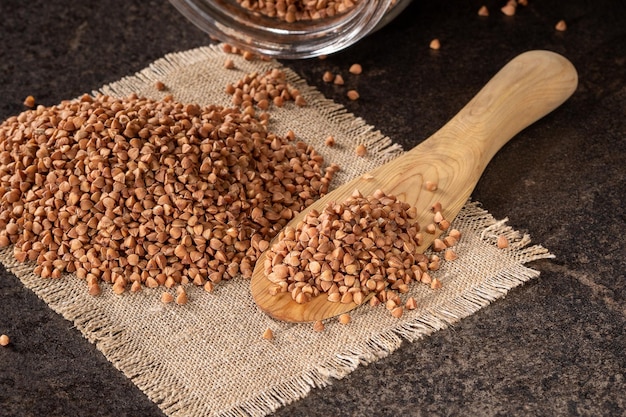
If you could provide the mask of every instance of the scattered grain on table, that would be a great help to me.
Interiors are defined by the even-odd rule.
[[[178,305],[183,305],[187,304],[188,300],[188,297],[186,292],[183,287],[179,286],[178,288],[177,286],[176,296],[175,300]]]
[[[266,56],[260,55],[252,52],[248,50],[242,49],[227,43],[222,43],[222,51],[229,54],[233,54],[242,56],[245,60],[249,61],[253,61],[257,59],[261,60],[266,61],[270,60],[270,58]]]
[[[455,238],[457,242],[459,241],[461,237],[461,233],[459,230],[455,229],[451,229],[448,233],[448,236]]]
[[[360,95],[357,90],[351,89],[352,90],[348,90],[346,94],[349,99],[353,101],[358,100],[360,97]]]
[[[350,314],[346,313],[344,313],[340,315],[338,321],[342,324],[348,324],[351,322],[351,318]]]
[[[417,303],[414,297],[409,297],[405,303],[405,308],[408,310],[415,310],[417,307]]]
[[[313,330],[317,332],[322,332],[325,330],[325,326],[323,322],[320,320],[318,320],[313,323]]]
[[[442,288],[442,282],[437,278],[433,278],[430,284],[431,289],[435,290],[438,289]]]
[[[501,12],[507,16],[514,16],[516,12],[517,5],[517,1],[513,0],[509,0],[501,9]]]
[[[26,97],[23,103],[25,107],[33,108],[35,105],[35,100],[34,96],[30,95]]]
[[[453,261],[457,259],[458,257],[458,256],[454,250],[449,248],[447,250],[446,248],[444,255],[444,259],[447,261]]]
[[[404,309],[402,306],[398,306],[391,310],[391,315],[396,318],[398,318],[398,319],[402,317],[404,313]]]
[[[229,69],[233,69],[235,68],[235,64],[233,59],[229,58],[227,58],[224,62],[224,68]]]
[[[447,247],[450,247],[455,246],[458,241],[458,239],[453,236],[447,235],[443,240]]]
[[[360,75],[362,72],[362,67],[360,64],[356,63],[350,66],[349,71],[352,74],[356,75]]]

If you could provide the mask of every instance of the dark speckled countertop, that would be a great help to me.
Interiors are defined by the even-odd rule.
[[[277,416],[376,416],[461,415],[484,416],[626,415],[626,218],[626,13],[621,0],[531,0],[511,18],[498,12],[504,1],[485,0],[492,16],[480,19],[476,13],[484,0],[416,0],[396,21],[354,46],[323,61],[313,60],[286,63],[312,84],[408,149],[427,137],[452,117],[505,62],[528,49],[549,49],[567,56],[579,70],[580,84],[574,96],[559,109],[521,133],[496,155],[472,195],[497,218],[508,217],[512,226],[527,233],[555,253],[556,259],[534,263],[542,276],[452,327],[412,344],[406,343],[395,353],[276,412]],[[0,5],[0,120],[23,111],[23,98],[33,94],[41,104],[49,105],[87,92],[141,69],[164,54],[208,44],[208,37],[185,21],[166,0],[112,0],[104,2],[1,0]],[[71,326],[4,270],[0,274],[0,333],[10,334],[13,344],[0,350],[0,416],[159,416],[162,412]],[[354,61],[363,64],[364,74],[357,79],[361,100],[349,103],[342,90],[322,82],[323,71],[346,70]],[[439,52],[428,49],[429,41],[436,37],[442,41]],[[553,27],[560,18],[568,23],[568,31],[558,32]]]

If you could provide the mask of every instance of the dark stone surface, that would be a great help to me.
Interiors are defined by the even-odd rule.
[[[626,17],[621,0],[532,1],[510,18],[498,12],[504,1],[485,0],[492,16],[480,19],[476,14],[482,0],[416,0],[396,21],[348,50],[327,58],[287,63],[311,83],[408,149],[434,132],[458,111],[505,62],[528,49],[549,49],[567,56],[579,70],[580,86],[572,98],[558,110],[522,132],[494,157],[472,196],[496,217],[509,217],[511,226],[529,233],[558,256],[555,260],[534,263],[543,275],[449,329],[412,344],[405,343],[399,351],[278,411],[277,416],[508,415],[626,415],[626,276],[624,233],[626,224]],[[166,1],[114,0],[104,2],[3,0],[0,4],[0,120],[23,110],[22,101],[30,94],[45,106],[87,92],[139,70],[164,54],[207,44],[207,37],[184,20]],[[48,309],[33,293],[24,289],[16,278],[2,270],[0,277],[0,333],[10,334],[13,344],[0,350],[0,416],[157,416],[161,411],[101,355],[72,325]],[[340,71],[361,94],[359,102],[348,102],[342,89],[321,82],[325,70]],[[365,72],[359,77],[348,76],[347,69],[352,62],[362,63]],[[434,52],[427,47],[433,37],[441,38],[442,49]],[[569,27],[564,33],[553,30],[558,19],[565,19]]]

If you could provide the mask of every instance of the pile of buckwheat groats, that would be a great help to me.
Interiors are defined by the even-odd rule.
[[[36,261],[35,273],[45,277],[59,277],[65,272],[72,272],[87,281],[90,294],[99,295],[101,281],[113,284],[113,292],[137,291],[144,287],[171,287],[192,282],[211,290],[214,284],[238,275],[250,277],[257,257],[269,244],[269,240],[298,212],[326,192],[336,166],[322,169],[323,159],[309,145],[268,132],[266,118],[257,118],[253,113],[236,109],[180,103],[169,96],[161,100],[150,100],[133,95],[121,99],[103,95],[79,97],[53,106],[38,106],[6,120],[0,126],[0,246],[14,245],[15,259]]]

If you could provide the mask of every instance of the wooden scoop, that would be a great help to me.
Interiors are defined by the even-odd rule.
[[[405,154],[339,187],[311,205],[289,223],[294,226],[311,208],[320,211],[329,202],[343,202],[357,189],[365,196],[373,194],[375,190],[380,189],[417,208],[418,216],[417,221],[422,227],[433,222],[433,214],[431,208],[435,202],[441,202],[443,216],[450,221],[456,216],[470,195],[487,165],[496,152],[516,134],[560,105],[574,92],[577,86],[577,73],[572,64],[562,56],[548,51],[531,51],[519,55],[500,70],[462,110],[435,134]],[[307,322],[326,319],[352,310],[358,306],[354,303],[344,304],[327,301],[327,294],[314,297],[309,303],[299,304],[292,300],[290,293],[269,294],[268,289],[272,284],[264,274],[265,252],[257,262],[251,282],[252,296],[259,307],[274,318],[290,322]],[[431,245],[436,236],[428,233],[423,233],[424,241],[418,250],[422,252]],[[437,191],[427,191],[425,185],[427,181],[437,184]]]

